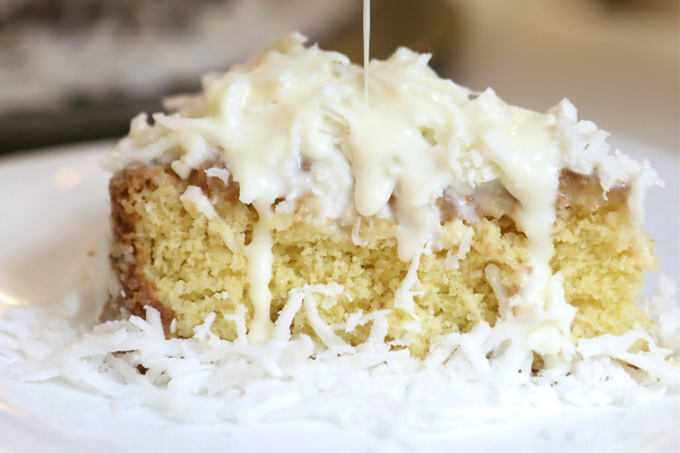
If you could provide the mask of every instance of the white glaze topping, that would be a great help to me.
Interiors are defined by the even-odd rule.
[[[514,311],[542,309],[547,313],[532,342],[539,353],[556,354],[563,350],[573,312],[560,295],[561,277],[553,275],[548,262],[553,254],[552,235],[560,171],[566,168],[582,174],[598,173],[604,192],[621,183],[632,185],[631,208],[641,222],[641,201],[645,188],[660,181],[649,165],[619,155],[608,155],[607,134],[590,122],[577,120],[576,109],[566,99],[544,115],[504,104],[490,88],[477,96],[449,80],[439,78],[427,65],[430,57],[402,48],[386,61],[370,61],[370,79],[343,55],[319,50],[318,46],[304,47],[305,37],[292,33],[222,76],[212,75],[204,78],[204,93],[170,99],[166,106],[178,113],[153,115],[153,127],[142,114],[133,120],[130,133],[105,159],[104,166],[113,173],[128,165],[152,162],[169,164],[182,179],[208,159],[220,158],[240,188],[240,201],[254,205],[260,217],[248,250],[250,288],[255,311],[249,334],[250,342],[266,342],[273,328],[269,316],[271,264],[271,237],[267,224],[275,199],[283,199],[276,212],[288,212],[303,195],[313,193],[314,210],[320,217],[353,226],[361,217],[393,215],[396,220],[399,258],[407,262],[439,245],[440,213],[436,203],[446,191],[454,201],[476,193],[493,192],[499,183],[520,202],[512,217],[529,240],[531,256],[526,268],[532,267],[520,292],[522,303]],[[409,272],[395,307],[408,309],[415,272]],[[466,255],[465,247],[450,261],[452,268]],[[366,103],[366,81],[370,87],[370,104]],[[309,169],[302,169],[302,159],[312,162]]]

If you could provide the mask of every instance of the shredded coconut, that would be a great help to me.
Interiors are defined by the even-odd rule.
[[[332,326],[324,324],[315,308],[321,299],[342,297],[342,285],[310,285],[290,291],[289,300],[275,324],[271,342],[261,345],[249,344],[246,334],[244,305],[223,318],[237,324],[238,341],[221,340],[209,330],[217,315],[210,313],[189,339],[166,339],[158,312],[147,306],[146,320],[138,317],[95,325],[92,317],[86,323],[80,314],[93,313],[92,302],[73,296],[54,306],[27,305],[10,308],[0,322],[0,369],[4,378],[28,383],[59,379],[87,392],[111,398],[118,409],[142,405],[157,409],[177,420],[200,423],[232,422],[237,424],[291,420],[325,420],[347,427],[358,427],[378,433],[395,432],[406,423],[411,429],[435,430],[491,421],[551,401],[589,407],[614,404],[631,404],[680,392],[680,370],[671,363],[678,356],[680,333],[680,309],[672,298],[673,288],[667,279],[662,279],[658,291],[645,302],[645,307],[660,327],[654,332],[631,331],[618,337],[610,335],[578,341],[570,367],[532,372],[533,353],[526,344],[528,331],[536,322],[536,313],[513,314],[509,305],[493,328],[483,321],[468,333],[454,332],[438,339],[424,362],[410,357],[408,350],[393,350],[384,342],[387,330],[386,311],[350,314],[344,324]],[[290,336],[290,326],[297,311],[304,309],[315,331],[329,348],[324,348],[305,335]],[[369,340],[356,348],[346,344],[334,331],[347,331],[372,322]],[[636,349],[637,342],[643,341],[647,348]],[[487,271],[493,281],[494,269]],[[471,423],[470,414],[478,414]]]
[[[200,187],[194,186],[188,186],[180,198],[188,212],[196,211],[202,215],[217,228],[226,246],[234,253],[238,248],[238,245],[232,231],[226,228],[224,220],[219,217],[209,199],[203,193]],[[223,296],[223,301],[227,296],[226,291],[218,297]]]
[[[214,177],[219,179],[223,181],[227,187],[230,183],[229,182],[230,175],[229,171],[223,168],[214,167],[206,170],[205,173],[210,177]]]
[[[458,269],[460,265],[459,264],[460,261],[465,259],[465,258],[471,249],[472,240],[474,235],[474,228],[466,225],[463,236],[459,245],[458,252],[454,256],[449,249],[449,251],[445,260],[445,266],[447,270],[452,269]]]
[[[420,251],[415,254],[411,262],[406,276],[402,282],[400,287],[397,291],[395,295],[394,307],[405,311],[409,313],[412,313],[415,307],[414,296],[418,294],[411,290],[419,284],[417,273],[422,252]]]

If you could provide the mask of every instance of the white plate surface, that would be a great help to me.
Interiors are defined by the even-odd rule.
[[[583,451],[638,451],[646,445],[646,451],[672,451],[680,442],[675,424],[680,418],[680,399],[673,398],[635,409],[608,408],[586,411],[572,408],[553,413],[542,413],[503,424],[428,436],[419,439],[417,445],[409,445],[358,430],[347,431],[326,423],[302,422],[236,427],[230,425],[204,426],[179,424],[147,409],[116,411],[106,400],[53,383],[27,384],[4,382],[0,388],[6,404],[0,403],[0,452],[42,451],[47,452],[194,451],[395,451],[403,450],[450,451],[453,445],[464,451],[569,451],[577,446]],[[59,148],[0,159],[0,312],[15,303],[57,301],[77,284],[79,259],[107,233],[109,207],[107,193],[108,175],[98,168],[96,161],[112,144],[105,142]],[[680,239],[678,233],[680,214],[679,159],[675,152],[657,149],[629,139],[612,139],[610,143],[636,158],[648,158],[666,182],[666,189],[652,188],[646,202],[647,230],[658,245],[661,271],[678,281],[680,274]],[[644,293],[652,291],[656,277],[650,275]]]

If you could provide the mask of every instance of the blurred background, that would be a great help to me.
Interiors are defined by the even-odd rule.
[[[159,111],[161,96],[200,89],[199,76],[209,70],[224,70],[290,30],[298,29],[325,47],[345,52],[359,63],[362,57],[360,0],[0,0],[0,153],[64,143],[123,136],[127,131],[129,119],[139,111]],[[567,96],[579,109],[580,117],[593,120],[602,128],[675,152],[679,151],[680,95],[679,0],[372,0],[372,56],[384,58],[401,45],[433,53],[433,66],[444,76],[478,91],[490,86],[507,102],[543,111]]]

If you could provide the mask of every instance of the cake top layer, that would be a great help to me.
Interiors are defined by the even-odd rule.
[[[527,280],[520,292],[523,308],[542,307],[559,323],[535,331],[536,350],[547,354],[559,353],[566,345],[573,310],[560,296],[561,276],[553,275],[549,265],[553,250],[552,239],[560,174],[563,169],[598,176],[604,192],[622,183],[630,186],[629,205],[641,223],[644,189],[660,181],[650,166],[619,154],[609,156],[608,134],[587,121],[578,121],[575,107],[566,99],[545,114],[508,106],[490,89],[478,94],[440,77],[427,65],[430,57],[402,48],[387,60],[369,62],[368,97],[364,90],[364,71],[341,54],[304,46],[306,38],[293,32],[259,53],[244,65],[235,66],[225,74],[205,77],[203,93],[170,99],[166,106],[176,114],[154,114],[152,126],[144,113],[133,120],[130,133],[105,159],[104,167],[114,172],[126,166],[150,163],[169,164],[182,179],[209,160],[222,160],[240,189],[240,201],[252,205],[261,217],[247,252],[251,287],[264,289],[253,298],[256,312],[252,328],[261,342],[267,339],[270,295],[266,291],[270,275],[267,222],[276,200],[294,203],[311,193],[317,201],[317,215],[347,224],[375,215],[394,216],[400,260],[417,262],[420,255],[438,247],[441,227],[437,200],[445,194],[462,204],[481,187],[497,180],[519,203],[508,213],[529,239],[531,258],[526,264]],[[408,310],[409,300],[395,300],[395,308]],[[411,295],[409,286],[401,294]]]
[[[448,186],[460,195],[470,195],[476,186],[500,178],[511,193],[520,191],[527,175],[536,184],[554,186],[557,172],[564,167],[583,174],[598,172],[605,192],[615,185],[631,182],[641,173],[643,165],[621,156],[608,156],[607,134],[588,121],[577,122],[576,109],[566,99],[544,115],[504,104],[490,88],[477,96],[469,90],[437,76],[428,66],[429,56],[402,48],[387,60],[370,62],[370,98],[368,107],[364,97],[363,70],[338,53],[319,50],[318,46],[304,47],[305,37],[291,33],[225,75],[209,75],[204,82],[205,90],[197,95],[168,99],[167,107],[178,112],[172,115],[154,114],[154,126],[148,126],[145,115],[134,119],[130,135],[120,143],[106,161],[105,167],[114,172],[126,166],[154,161],[169,163],[182,178],[207,159],[222,158],[240,187],[243,203],[269,202],[290,196],[303,159],[350,171],[350,177],[336,182],[336,192],[351,193],[357,212],[363,216],[375,215],[394,194],[404,209],[432,204]]]

